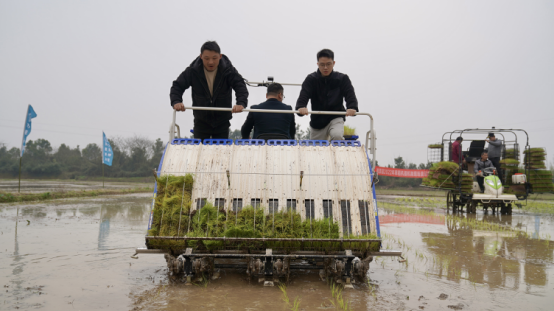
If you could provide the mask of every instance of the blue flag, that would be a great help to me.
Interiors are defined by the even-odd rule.
[[[32,126],[31,127],[31,122],[33,118],[37,117],[37,115],[31,105],[29,105],[28,108],[26,116],[25,126],[24,130],[23,135],[21,150],[21,156],[23,156],[25,149],[27,136],[30,134]]]
[[[104,132],[103,133],[103,150],[102,163],[108,165],[108,166],[112,166],[113,155],[113,151],[111,146]]]

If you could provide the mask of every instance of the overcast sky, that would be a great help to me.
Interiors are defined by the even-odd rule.
[[[301,83],[308,74],[316,70],[316,52],[324,47],[335,51],[335,69],[350,76],[358,98],[360,111],[372,113],[375,120],[379,165],[393,164],[393,158],[402,155],[407,162],[427,162],[427,144],[438,142],[446,131],[468,128],[524,128],[529,132],[531,147],[547,147],[550,161],[554,156],[554,1],[297,1],[40,1],[0,0],[0,143],[19,148],[27,105],[32,104],[37,114],[29,139],[45,138],[55,147],[63,143],[83,148],[89,143],[101,143],[103,129],[108,137],[138,135],[167,140],[171,114],[169,91],[172,81],[199,55],[202,42],[215,39],[241,74],[250,81],[259,81],[273,75],[278,83]],[[265,88],[249,88],[249,106],[265,101]],[[366,117],[347,118],[347,124],[364,134],[369,128]],[[192,129],[192,112],[179,113],[177,120],[182,129]],[[300,87],[285,87],[286,103],[294,107]],[[235,116],[230,124],[232,129],[240,128],[246,117],[244,113]],[[308,125],[308,118],[296,118],[303,128]],[[184,96],[186,105],[191,105],[190,90]]]

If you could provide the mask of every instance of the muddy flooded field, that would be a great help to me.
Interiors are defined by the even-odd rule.
[[[118,182],[108,181],[103,184],[102,181],[77,181],[69,182],[66,180],[21,180],[21,192],[28,193],[64,191],[96,190],[101,189],[110,189],[114,190],[131,188],[152,187],[152,183],[146,182]],[[15,193],[18,192],[19,184],[17,180],[0,180],[0,191]]]
[[[380,210],[381,231],[384,247],[404,251],[403,257],[377,257],[371,264],[368,281],[354,283],[354,289],[346,289],[339,295],[328,282],[320,280],[317,271],[295,270],[286,288],[265,287],[255,282],[249,282],[243,270],[222,271],[217,279],[188,286],[167,273],[163,255],[140,255],[138,259],[131,258],[136,247],[142,247],[150,210],[150,194],[72,200],[59,200],[46,203],[0,205],[0,310],[289,310],[546,310],[551,310],[554,299],[554,241],[554,218],[551,214],[521,213],[516,209],[513,216],[486,214],[479,210],[477,215],[452,215],[440,208],[441,199],[418,200],[419,204],[394,197],[381,197]],[[349,306],[340,308],[341,303]]]

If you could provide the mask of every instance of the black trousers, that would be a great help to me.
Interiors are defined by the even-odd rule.
[[[503,175],[503,173],[501,169],[500,168],[500,157],[492,157],[494,158],[489,158],[493,164],[496,169],[497,173],[498,176],[503,184],[504,184]]]
[[[203,140],[212,138],[213,139],[228,139],[229,137],[229,128],[226,128],[226,129],[222,131],[221,129],[216,129],[216,131],[203,129],[199,129],[196,127],[194,127],[194,138]]]
[[[480,188],[482,193],[484,192],[484,177],[478,176],[476,176],[478,184]]]

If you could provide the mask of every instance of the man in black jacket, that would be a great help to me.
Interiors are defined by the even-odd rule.
[[[243,139],[248,139],[252,128],[254,128],[254,133],[252,138],[257,138],[262,134],[282,134],[288,136],[289,139],[294,139],[296,131],[295,125],[294,114],[276,113],[249,112],[246,120],[241,129],[241,134]],[[284,90],[281,84],[277,83],[273,83],[268,86],[266,95],[267,101],[260,104],[252,106],[251,109],[287,110],[292,110],[292,107],[281,102],[284,100]]]
[[[319,69],[306,77],[296,104],[296,108],[301,116],[308,114],[307,104],[311,99],[312,111],[346,111],[346,116],[354,116],[358,109],[358,104],[352,84],[348,76],[339,72],[332,70],[335,64],[334,57],[334,53],[328,49],[323,49],[317,53],[318,65]],[[310,139],[323,140],[342,140],[344,132],[344,125],[345,117],[341,115],[316,115],[312,114],[310,124],[311,130]],[[343,104],[343,98],[346,102],[346,110]]]
[[[202,45],[200,56],[193,61],[179,76],[173,83],[170,92],[171,106],[178,111],[185,111],[182,96],[185,90],[192,86],[192,106],[203,107],[232,108],[231,112],[222,112],[194,110],[194,137],[199,139],[214,138],[228,138],[229,134],[230,121],[233,113],[238,113],[247,107],[248,92],[244,80],[226,56],[221,54],[219,45],[214,41],[208,41]],[[232,107],[232,88],[236,93],[236,105]]]

